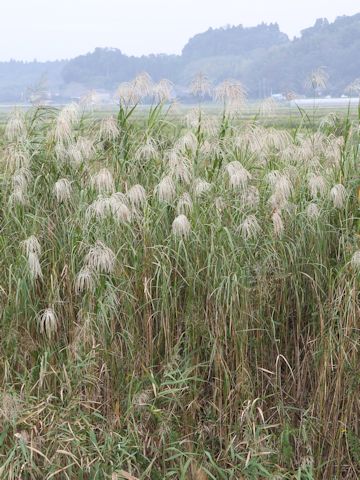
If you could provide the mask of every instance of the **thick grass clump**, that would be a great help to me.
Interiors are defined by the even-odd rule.
[[[156,101],[141,119],[132,119],[142,91],[149,96],[150,80],[143,76],[120,90],[119,116],[99,120],[80,105],[70,105],[59,112],[46,107],[12,114],[1,136],[1,266],[0,289],[1,332],[0,343],[0,477],[5,479],[247,479],[270,478],[307,479],[360,478],[359,350],[360,346],[359,274],[359,124],[346,117],[334,127],[324,121],[317,130],[306,119],[295,129],[263,128],[259,119],[243,123],[233,108],[229,83],[218,92],[224,104],[224,114],[210,118],[199,107],[182,122],[168,120],[167,83],[156,87]]]

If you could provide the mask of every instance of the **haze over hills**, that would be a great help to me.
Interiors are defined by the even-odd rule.
[[[217,83],[227,78],[235,78],[241,81],[246,87],[250,97],[255,98],[267,97],[273,93],[284,93],[292,91],[302,94],[307,94],[303,79],[313,70],[321,66],[325,68],[329,76],[328,90],[321,94],[340,95],[345,92],[348,85],[360,76],[360,14],[352,16],[343,16],[330,23],[325,19],[318,19],[315,25],[302,31],[300,37],[290,40],[286,34],[281,32],[277,24],[262,24],[255,27],[231,26],[218,29],[210,29],[191,38],[184,47],[181,55],[152,55],[137,57],[124,55],[119,49],[107,48],[98,48],[91,53],[79,56],[73,59],[50,62],[0,62],[0,102],[13,102],[26,101],[33,93],[39,83],[43,91],[49,91],[48,95],[53,101],[64,100],[81,95],[85,90],[96,89],[109,93],[113,92],[119,83],[130,80],[138,73],[146,70],[156,82],[162,78],[167,78],[175,84],[178,92],[183,92],[195,74],[200,71],[206,74],[212,82]]]

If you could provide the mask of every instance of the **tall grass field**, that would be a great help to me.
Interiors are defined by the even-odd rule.
[[[168,102],[171,86],[165,81],[153,85],[146,74],[119,88],[118,114],[98,117],[86,101],[59,109],[38,106],[25,111],[15,110],[0,129],[0,316],[0,479],[158,480],[360,479],[360,316],[359,293],[360,269],[360,115],[329,114],[319,122],[316,112],[299,112],[296,122],[289,118],[288,126],[272,126],[267,119],[273,103],[267,100],[252,118],[241,116],[245,93],[237,82],[225,82],[216,89],[219,112],[205,112],[201,103],[208,86],[202,76],[191,86],[198,105],[183,115],[175,115],[177,106]],[[139,117],[136,111],[144,96],[153,102]]]

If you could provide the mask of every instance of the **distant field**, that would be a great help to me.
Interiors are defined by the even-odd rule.
[[[336,114],[343,117],[349,114],[353,119],[359,114],[359,101],[356,99],[340,99],[324,99],[318,100],[314,103],[314,99],[298,100],[297,102],[275,103],[270,112],[265,115],[260,115],[262,103],[258,101],[254,102],[249,101],[240,111],[240,119],[261,121],[261,123],[271,125],[276,124],[279,126],[297,126],[305,114],[311,116],[311,119],[317,123],[322,119],[329,114]],[[184,118],[190,111],[198,106],[197,104],[187,105],[178,105],[174,108],[170,109],[169,118],[177,120]],[[116,114],[119,108],[115,103],[113,106],[107,105],[93,105],[92,110],[96,117],[102,118],[112,114]],[[0,105],[0,124],[5,122],[11,112],[15,108],[21,108],[27,111],[31,106],[22,106]],[[206,103],[201,105],[205,112],[210,115],[218,115],[221,111],[221,106],[210,103]],[[134,113],[134,118],[139,119],[145,118],[151,106],[139,106]],[[62,105],[55,105],[50,108],[62,109]]]

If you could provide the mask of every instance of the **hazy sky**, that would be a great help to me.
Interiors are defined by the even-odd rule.
[[[350,15],[360,12],[360,2],[356,0],[0,0],[1,5],[0,52],[0,60],[7,60],[11,58],[29,60],[36,58],[40,60],[72,57],[92,50],[96,47],[117,47],[127,54],[170,53],[180,53],[183,46],[191,36],[212,27],[218,27],[228,24],[252,26],[262,22],[278,22],[281,29],[291,36],[299,34],[300,30],[312,25],[317,18],[326,17],[331,20],[340,15]]]

